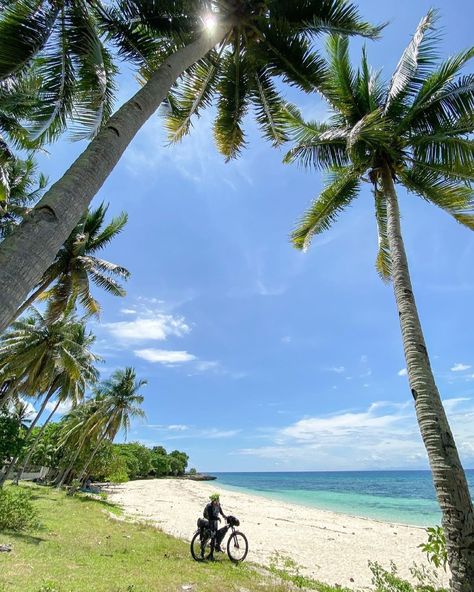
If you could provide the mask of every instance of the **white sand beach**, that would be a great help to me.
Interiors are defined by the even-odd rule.
[[[409,567],[414,563],[427,565],[426,558],[417,546],[426,540],[425,530],[421,528],[349,516],[277,501],[265,497],[221,489],[213,483],[171,479],[135,481],[113,487],[108,488],[109,500],[123,507],[127,515],[152,522],[165,532],[185,540],[190,540],[196,528],[196,521],[201,515],[210,493],[216,491],[221,494],[221,502],[225,513],[237,516],[241,522],[239,529],[247,535],[250,547],[248,560],[268,566],[273,555],[278,552],[295,560],[301,567],[301,573],[332,585],[337,584],[355,589],[371,586],[371,573],[368,567],[368,560],[377,561],[388,569],[392,560],[398,567],[401,576],[410,579]],[[448,585],[448,576],[439,569],[440,584]]]

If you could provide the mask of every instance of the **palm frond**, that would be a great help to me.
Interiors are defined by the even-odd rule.
[[[470,74],[448,83],[429,100],[421,106],[414,107],[412,111],[408,113],[402,124],[405,128],[409,123],[410,127],[418,132],[426,132],[430,133],[440,127],[447,127],[454,126],[460,120],[466,120],[472,117],[474,110],[474,74]]]
[[[263,133],[265,138],[271,141],[273,146],[278,146],[288,140],[283,112],[283,101],[270,77],[264,69],[254,72],[251,78],[252,90],[251,92],[256,111],[256,119]]]
[[[373,161],[373,154],[378,150],[382,150],[386,153],[392,156],[394,152],[393,129],[390,120],[384,117],[380,109],[377,109],[364,116],[353,126],[348,135],[347,150],[352,162],[368,167]]]
[[[336,168],[346,166],[349,162],[347,151],[347,143],[348,133],[346,129],[337,128],[330,125],[304,121],[298,109],[291,105],[287,105],[282,114],[290,136],[296,144],[286,155],[284,159],[285,163],[296,162],[305,167],[312,167],[318,169]]]
[[[324,96],[333,106],[339,113],[345,117],[348,123],[352,123],[360,118],[364,113],[360,108],[357,98],[356,89],[356,77],[350,61],[348,39],[340,35],[330,35],[327,41],[327,48],[329,63],[329,73],[325,80],[321,86],[321,91]]]
[[[121,212],[117,217],[113,218],[109,224],[103,229],[103,231],[91,238],[88,243],[87,249],[88,253],[94,253],[106,247],[117,235],[121,233],[128,221],[128,214],[125,212]]]
[[[373,39],[378,38],[384,25],[373,26],[362,20],[356,5],[350,3],[345,0],[308,0],[272,0],[268,3],[271,16],[277,19],[284,19],[294,26],[300,27],[307,34],[316,35],[327,32],[348,35],[359,35]]]
[[[433,65],[436,57],[435,50],[435,42],[437,39],[433,33],[435,24],[437,19],[437,12],[431,8],[427,14],[420,22],[410,43],[404,51],[393,75],[390,83],[387,95],[387,99],[384,111],[388,112],[392,105],[401,95],[412,90],[414,85],[416,86],[419,79],[423,79],[429,70]]]
[[[413,157],[418,162],[424,162],[428,164],[442,165],[456,169],[463,169],[474,172],[474,140],[461,137],[454,137],[450,134],[446,134],[442,132],[440,133],[421,136],[412,139],[410,143],[413,150]]]
[[[378,251],[376,261],[376,269],[383,281],[388,282],[391,278],[391,265],[392,263],[387,231],[387,203],[383,194],[375,189],[374,193],[375,205],[375,211],[378,233]]]
[[[269,26],[269,24],[263,24],[256,32],[261,38],[261,42],[248,47],[247,52],[250,60],[254,62],[260,67],[265,67],[269,75],[282,78],[285,83],[295,86],[306,92],[312,92],[318,88],[326,78],[327,72],[325,61],[312,51],[310,43],[298,36],[282,22],[278,21]]]
[[[360,182],[358,173],[353,167],[349,166],[344,168],[336,169],[331,173],[328,183],[319,196],[313,203],[291,235],[293,244],[296,248],[306,250],[309,246],[314,235],[321,233],[328,229],[336,220],[340,212],[348,206],[358,193]]]
[[[104,46],[97,33],[97,26],[92,12],[87,5],[79,0],[75,0],[71,7],[69,16],[70,24],[68,35],[70,43],[70,52],[78,63],[73,120],[76,125],[72,135],[76,139],[93,138],[103,124],[112,114],[115,89],[114,77],[117,71],[111,55]]]
[[[242,121],[247,111],[249,98],[248,93],[249,87],[248,80],[249,72],[248,65],[237,50],[234,54],[230,54],[225,57],[222,67],[222,73],[218,85],[220,95],[217,107],[217,115],[214,126],[214,136],[219,151],[229,160],[238,156],[241,150],[245,145],[245,138],[242,126]]]
[[[185,74],[173,96],[174,101],[173,108],[167,112],[166,125],[168,136],[171,142],[178,142],[189,132],[193,115],[198,117],[202,108],[209,107],[216,89],[221,52],[212,51]]]
[[[15,0],[0,12],[0,80],[4,80],[14,73],[22,70],[43,47],[52,31],[59,10],[54,3],[39,3],[34,0]]]
[[[420,87],[412,103],[409,107],[400,125],[400,129],[407,129],[411,125],[413,120],[420,116],[423,122],[422,115],[424,111],[429,110],[432,102],[440,98],[440,94],[446,91],[446,86],[453,81],[455,76],[460,73],[461,69],[474,57],[474,46],[457,54],[444,61],[428,76],[422,81],[420,81]]]
[[[42,139],[53,140],[66,128],[67,119],[71,116],[73,107],[75,84],[74,67],[69,50],[68,27],[66,15],[63,10],[59,19],[60,24],[50,38],[43,52],[43,56],[37,60],[39,74],[43,81],[40,93],[41,103],[39,107],[31,117],[32,124],[31,133],[34,139]]]
[[[409,190],[417,194],[450,214],[461,224],[474,231],[474,190],[465,184],[457,182],[439,175],[432,171],[413,167],[413,169],[404,171],[399,173],[400,179]]]

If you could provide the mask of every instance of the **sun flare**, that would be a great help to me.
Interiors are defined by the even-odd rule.
[[[203,21],[204,27],[207,31],[212,32],[214,31],[217,25],[217,18],[212,13],[208,13],[203,17]]]

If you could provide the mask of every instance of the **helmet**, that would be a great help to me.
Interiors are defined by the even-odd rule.
[[[210,500],[213,501],[219,501],[220,497],[220,495],[218,493],[214,493],[210,495]]]

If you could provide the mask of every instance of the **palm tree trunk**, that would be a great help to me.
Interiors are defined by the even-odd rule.
[[[61,474],[57,480],[56,485],[57,488],[61,488],[66,480],[82,450],[86,440],[85,436],[77,447],[72,459],[67,467]]]
[[[42,283],[27,299],[18,309],[15,313],[12,322],[18,318],[25,310],[31,306],[36,299],[40,296],[51,283],[52,280],[48,279],[48,280]]]
[[[155,72],[147,83],[128,101],[114,115],[58,182],[53,185],[19,227],[0,244],[0,334],[14,318],[15,313],[30,291],[40,280],[43,274],[105,181],[136,134],[164,100],[172,87],[185,70],[202,58],[217,44],[222,41],[232,24],[218,25],[213,32],[205,32],[194,42],[171,55]]]
[[[434,378],[432,371],[412,288],[407,260],[400,228],[400,216],[397,197],[390,168],[385,164],[383,175],[383,189],[387,202],[388,238],[392,262],[392,274],[395,296],[398,310],[410,388],[414,401],[417,418],[423,442],[427,451],[438,501],[442,511],[442,522],[446,537],[448,561],[452,576],[451,585],[452,592],[474,592],[474,515],[472,502],[466,478]]]
[[[25,442],[27,442],[30,435],[37,423],[45,409],[47,404],[53,395],[57,387],[55,383],[53,382],[38,412],[33,421],[30,425],[25,436]],[[18,462],[20,457],[18,456],[13,458],[3,475],[0,475],[0,488],[4,486],[5,481],[9,479],[13,472]]]
[[[21,469],[19,471],[15,480],[15,485],[21,480],[26,467],[27,467],[31,457],[32,456],[41,437],[46,427],[49,423],[56,412],[59,406],[61,401],[58,400],[54,408],[46,420],[41,427],[35,439],[32,443],[29,451]]]
[[[104,432],[99,439],[95,448],[92,453],[90,457],[83,468],[77,479],[80,485],[87,473],[87,471],[94,458],[106,436],[107,431],[105,429]],[[69,493],[71,496],[77,489],[77,487],[73,487]]]

